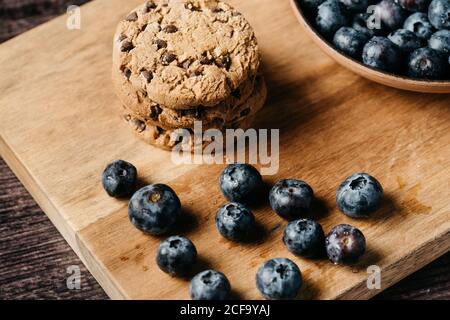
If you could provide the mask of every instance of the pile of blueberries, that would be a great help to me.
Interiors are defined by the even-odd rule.
[[[311,259],[326,256],[335,264],[353,264],[365,253],[366,241],[362,232],[353,226],[346,224],[337,225],[326,236],[321,225],[314,220],[301,218],[310,211],[315,200],[313,189],[304,181],[293,179],[285,179],[276,183],[269,192],[269,202],[274,212],[284,219],[290,221],[286,227],[282,239],[288,250],[297,256]],[[162,184],[152,184],[137,190],[137,169],[131,164],[120,159],[109,164],[102,174],[103,187],[111,197],[131,197],[128,208],[129,219],[134,226],[143,232],[153,235],[163,234],[171,230],[181,215],[181,203],[177,195],[169,186]],[[247,164],[231,164],[226,167],[220,177],[220,187],[224,195],[230,202],[219,208],[216,215],[215,222],[218,232],[226,239],[237,242],[250,241],[257,230],[255,217],[249,207],[263,197],[265,188],[263,180],[257,169]],[[354,218],[367,217],[379,208],[383,197],[383,189],[379,182],[373,177],[365,173],[356,173],[346,179],[339,187],[336,194],[337,206],[345,214]],[[266,299],[292,299],[296,297],[302,285],[302,275],[298,266],[288,258],[274,258],[262,264],[256,273],[256,287]],[[195,264],[197,257],[196,246],[188,239],[181,236],[172,236],[161,242],[156,255],[156,262],[161,270],[173,276],[187,277]],[[213,270],[207,270],[199,273],[192,278],[189,291],[193,300],[221,300],[228,297],[231,289],[230,282],[223,273]]]
[[[341,52],[371,67],[392,73],[419,79],[450,79],[450,0],[320,0],[298,0],[303,10],[313,26]]]

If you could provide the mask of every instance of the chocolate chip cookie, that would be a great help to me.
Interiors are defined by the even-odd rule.
[[[192,129],[165,129],[159,126],[146,123],[145,121],[136,117],[130,115],[126,115],[126,121],[135,134],[142,140],[147,143],[166,150],[171,150],[181,142],[184,150],[189,150],[193,151],[195,141],[193,131]],[[240,128],[244,129],[249,128],[256,115],[249,115],[239,121],[229,124],[229,128]],[[186,141],[185,139],[180,139],[180,130],[187,130],[190,134],[190,139]],[[201,141],[202,149],[209,145],[211,141]]]
[[[157,0],[149,1],[133,10],[119,25],[114,38],[113,61],[113,78],[121,77],[122,81],[115,80],[116,91],[124,90],[129,95],[139,97],[143,100],[147,97],[157,104],[174,109],[190,109],[200,106],[213,107],[233,95],[245,94],[245,92],[236,92],[247,86],[246,81],[256,75],[260,62],[260,58],[256,39],[252,28],[242,15],[226,3],[215,0]],[[124,81],[127,85],[120,84]]]
[[[232,104],[228,99],[215,107],[208,108],[202,107],[192,108],[194,109],[177,110],[163,107],[155,103],[149,106],[137,105],[140,107],[123,103],[128,112],[144,118],[148,122],[167,128],[193,128],[194,121],[202,121],[203,125],[218,127],[231,122],[236,118],[241,117],[256,112],[255,108],[262,106],[260,102],[262,98],[266,96],[266,89],[263,76],[259,75],[254,82],[253,91],[244,101],[241,97],[239,104]]]
[[[181,128],[165,128],[152,121],[139,116],[130,112],[125,107],[125,111],[123,118],[138,137],[148,143],[164,149],[172,149],[180,140],[177,134]],[[263,106],[265,102],[267,94],[267,90],[265,84],[264,79],[261,77],[259,90],[254,92],[245,104],[251,112],[242,114],[237,113],[229,122],[221,124],[215,123],[206,124],[202,123],[202,130],[217,129],[223,131],[228,128],[239,128],[246,129],[250,126],[257,113]],[[193,131],[191,127],[184,130],[188,130],[191,134],[191,139],[185,147],[188,148],[192,148],[193,144]],[[209,143],[205,142],[201,142],[204,148]]]

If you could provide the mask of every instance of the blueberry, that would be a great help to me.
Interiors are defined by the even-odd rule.
[[[158,235],[167,232],[176,222],[181,212],[181,204],[179,199],[175,192],[168,186],[163,184],[154,184],[142,188],[133,195],[129,203],[128,212],[131,223],[140,230],[150,234]]]
[[[421,48],[416,50],[410,55],[408,63],[408,75],[414,78],[435,79],[439,79],[443,77],[446,73],[447,69],[447,56],[442,53],[435,50],[427,47],[428,48]]]
[[[187,238],[179,236],[172,236],[163,241],[159,246],[156,258],[156,262],[161,270],[173,276],[185,276],[194,264],[197,256],[197,252],[193,243]]]
[[[229,281],[223,273],[212,270],[207,270],[200,273],[193,277],[190,283],[190,295],[193,300],[222,300],[226,299],[230,292],[231,288]]]
[[[433,26],[437,29],[450,29],[450,0],[433,0],[430,5],[428,9],[428,16],[429,20]]]
[[[122,160],[117,160],[107,165],[107,166],[103,172],[102,177],[102,183],[104,188],[108,194],[110,196],[119,198],[131,195],[135,191],[137,182],[137,172],[136,168],[132,164]]]
[[[425,12],[428,8],[429,4],[431,0],[396,0],[396,1],[400,6],[406,10],[416,12],[420,11],[421,12]]]
[[[289,251],[296,255],[309,258],[318,257],[324,252],[325,237],[324,232],[320,224],[310,219],[302,219],[293,221],[288,224],[284,231],[283,240]]]
[[[234,202],[249,203],[254,202],[263,188],[263,181],[261,176],[257,169],[250,165],[246,164],[230,164],[225,168],[220,177],[220,187],[225,197],[229,200]]]
[[[388,38],[401,49],[405,52],[411,52],[418,48],[422,47],[422,39],[418,37],[417,36],[414,32],[404,29],[399,29],[395,31],[388,35]]]
[[[368,20],[370,16],[370,14],[366,13],[359,13],[355,15],[354,15],[352,20],[352,24],[351,25],[353,29],[365,35],[369,38],[375,36],[375,30],[371,29],[368,28]]]
[[[370,13],[359,13],[353,16],[352,25],[351,23],[352,28],[359,32],[363,34],[369,39],[377,35],[384,35],[389,32],[386,27],[382,25],[376,26],[374,17]]]
[[[359,258],[365,253],[366,245],[366,241],[364,235],[359,229],[347,224],[340,224],[333,228],[327,236],[325,242],[327,254],[331,261],[336,264],[352,264],[358,261]]]
[[[434,29],[432,25],[429,21],[427,15],[427,14],[419,12],[418,12],[411,15],[406,19],[404,23],[403,28],[413,32],[420,38],[425,39],[429,39],[432,34],[433,34],[434,30]]]
[[[381,184],[373,177],[365,173],[356,173],[345,179],[336,192],[336,200],[338,208],[345,214],[351,217],[357,218],[362,217],[366,217],[379,208],[383,197],[383,190]]]
[[[398,71],[401,64],[402,57],[402,53],[399,47],[389,40],[388,38],[376,36],[369,40],[366,44],[363,49],[362,59],[363,63],[372,67],[383,70],[393,72]]]
[[[318,8],[316,19],[316,25],[319,32],[326,37],[331,38],[337,30],[343,26],[348,25],[349,21],[348,11],[342,3],[337,0],[327,0],[321,4]]]
[[[300,270],[296,264],[287,258],[276,258],[265,262],[258,270],[256,276],[256,284],[258,289],[265,298],[274,300],[287,299],[294,299],[297,295],[302,284],[302,276]]]
[[[352,28],[348,27],[341,27],[335,34],[333,39],[333,43],[337,49],[350,56],[357,59],[361,57],[363,47],[368,39],[364,34],[359,32]]]
[[[402,26],[406,17],[406,11],[392,0],[383,0],[377,4],[374,11],[374,16],[378,18],[381,24],[381,25],[385,26],[391,30],[395,30]]]
[[[435,50],[442,52],[446,54],[450,54],[450,30],[446,30],[444,29],[438,31],[431,36],[428,42],[429,47]]]
[[[250,234],[254,229],[255,223],[255,219],[253,214],[247,207],[242,204],[238,203],[228,203],[220,208],[217,213],[215,221],[218,230],[222,236],[230,240],[237,241],[243,241],[249,238]]]
[[[352,11],[358,12],[365,11],[369,4],[369,0],[340,0],[346,7],[348,9]]]
[[[304,181],[292,179],[286,179],[278,182],[270,189],[269,198],[270,204],[273,210],[281,217],[287,219],[292,219],[299,218],[308,211],[314,198],[314,194],[312,188]]]

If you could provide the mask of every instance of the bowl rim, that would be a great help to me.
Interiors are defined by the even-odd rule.
[[[319,33],[309,20],[305,14],[299,3],[299,0],[290,0],[292,7],[300,21],[303,25],[309,32],[314,34],[327,48],[329,50],[340,56],[340,57],[348,61],[345,62],[351,63],[355,65],[360,69],[366,69],[380,77],[387,77],[391,80],[396,81],[400,80],[411,84],[419,86],[424,85],[437,85],[446,86],[448,85],[450,90],[450,80],[419,79],[417,79],[385,71],[366,65],[360,61],[349,56],[336,49],[330,42]],[[328,55],[330,53],[325,51]],[[312,40],[316,42],[313,38]]]

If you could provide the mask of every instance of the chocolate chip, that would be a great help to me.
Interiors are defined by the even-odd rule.
[[[155,130],[157,135],[159,136],[159,135],[163,134],[165,130],[158,126],[156,126],[156,130]]]
[[[147,13],[153,9],[155,9],[157,6],[154,1],[148,1],[146,4],[146,9],[145,7],[146,11],[145,12]]]
[[[201,107],[201,106],[194,109],[194,117],[198,119],[202,119],[201,118],[204,114],[205,112],[204,107]]]
[[[196,117],[198,113],[197,108],[192,108],[194,109],[187,109],[185,110],[185,114],[188,115],[195,117]]]
[[[143,70],[142,69],[141,74],[147,82],[148,83],[150,83],[153,78],[153,73],[151,71]]]
[[[172,25],[167,25],[167,26],[163,28],[163,31],[167,33],[174,33],[178,31],[178,28],[176,26]]]
[[[185,3],[185,9],[192,11],[201,11],[201,9],[193,4],[194,3],[189,2],[187,3]]]
[[[212,64],[213,61],[212,60],[209,56],[207,52],[204,52],[200,58],[200,64],[204,65],[208,65]]]
[[[133,122],[132,120],[135,130],[138,131],[140,133],[144,131],[146,128],[146,124],[142,121],[138,119],[133,119]]]
[[[231,65],[231,59],[229,55],[225,55],[216,59],[215,62],[218,67],[223,68],[227,70],[229,70],[229,69]]]
[[[128,68],[124,68],[123,71],[124,74],[127,79],[129,79],[132,73],[130,69]]]
[[[126,40],[122,42],[120,49],[123,52],[128,52],[134,48],[134,47],[133,43],[129,40]]]
[[[237,89],[231,92],[231,94],[232,96],[238,99],[242,98],[241,97],[241,93],[239,89]]]
[[[126,21],[128,21],[132,22],[137,20],[138,18],[138,16],[136,12],[132,12],[126,17]]]
[[[202,71],[200,70],[195,70],[188,75],[191,77],[197,76],[196,77],[203,75]]]
[[[163,65],[168,66],[169,64],[177,59],[177,56],[171,53],[166,52],[164,53],[163,53],[161,57],[161,61]]]
[[[216,7],[212,9],[212,12],[215,13],[219,13],[224,11],[222,8]]]
[[[157,105],[153,105],[155,106],[151,106],[150,111],[150,118],[155,121],[157,121],[159,116],[162,112],[162,109]]]
[[[207,58],[208,57],[203,57],[200,59],[200,63],[203,65],[208,65],[212,64],[212,60]]]
[[[159,39],[156,39],[152,42],[157,45],[157,50],[161,49],[162,48],[167,48],[167,42],[163,40]]]
[[[241,13],[237,11],[233,11],[232,14],[232,16],[236,17],[237,16],[241,16]]]
[[[181,66],[182,68],[187,69],[188,69],[191,64],[192,64],[192,60],[190,59],[188,59],[182,63]]]
[[[128,37],[124,34],[122,34],[118,37],[118,41],[121,42],[127,38]]]

